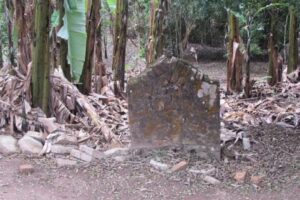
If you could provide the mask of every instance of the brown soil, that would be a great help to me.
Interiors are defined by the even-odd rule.
[[[200,156],[194,153],[187,152],[179,148],[168,149],[141,151],[136,150],[131,153],[126,162],[119,162],[111,160],[103,160],[90,164],[92,165],[72,168],[57,168],[51,158],[31,158],[20,156],[4,157],[0,159],[0,200],[30,200],[41,199],[46,200],[79,199],[83,200],[104,199],[168,199],[227,200],[235,199],[237,200],[250,199],[279,200],[283,199],[298,200],[300,189],[299,185],[293,184],[296,180],[290,180],[283,186],[276,191],[272,189],[261,187],[256,187],[245,184],[238,185],[234,183],[228,169],[232,166],[243,167],[247,165],[233,161],[227,164],[220,164],[209,161],[201,160]],[[178,173],[169,173],[156,170],[150,166],[149,161],[154,158],[170,164],[175,163],[183,159],[187,159],[190,161],[189,168],[203,169],[213,165],[218,168],[214,176],[222,180],[222,184],[217,186],[210,186],[204,182],[199,175],[192,174],[186,170]],[[29,163],[33,165],[35,169],[35,173],[28,175],[18,173],[18,166]],[[228,177],[224,176],[226,173]]]

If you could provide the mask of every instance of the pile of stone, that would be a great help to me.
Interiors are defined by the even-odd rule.
[[[73,135],[69,135],[61,132],[54,133],[47,136],[44,134],[39,132],[29,131],[23,137],[18,140],[10,135],[0,135],[0,155],[9,155],[18,153],[22,153],[28,155],[50,155],[54,157],[59,167],[66,166],[71,166],[81,164],[89,163],[95,160],[99,160],[104,158],[113,157],[115,160],[120,161],[125,160],[125,156],[128,150],[127,148],[115,148],[104,151],[97,150],[86,145],[79,143],[80,138]]]

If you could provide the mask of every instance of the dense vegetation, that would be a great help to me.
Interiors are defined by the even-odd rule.
[[[78,85],[82,93],[88,94],[92,91],[100,92],[102,87],[106,84],[106,67],[111,67],[103,65],[102,55],[107,56],[107,38],[112,38],[114,46],[112,68],[114,72],[113,80],[115,93],[121,97],[125,87],[125,66],[126,42],[128,37],[137,39],[140,49],[139,55],[145,58],[148,64],[152,63],[163,54],[170,56],[184,57],[190,43],[196,43],[209,46],[227,49],[227,53],[221,57],[228,58],[227,93],[243,92],[249,97],[251,88],[250,80],[251,59],[268,58],[269,62],[269,68],[268,83],[273,85],[281,81],[282,67],[283,63],[288,63],[288,72],[292,72],[297,68],[298,56],[298,20],[300,6],[298,0],[221,0],[92,0],[55,0],[51,1],[37,0],[27,0],[20,2],[5,0],[0,0],[0,10],[2,14],[0,18],[0,65],[3,66],[2,57],[12,67],[18,67],[23,74],[27,74],[32,65],[32,101],[35,106],[40,106],[47,113],[49,106],[49,76],[54,69],[60,66],[68,79]],[[242,65],[246,66],[245,76],[242,69]],[[242,84],[243,76],[246,81]],[[96,84],[91,84],[93,79]]]

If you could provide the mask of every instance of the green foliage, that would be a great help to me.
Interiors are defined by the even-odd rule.
[[[5,11],[4,4],[4,0],[0,0],[0,14],[1,12],[0,19],[0,23],[1,39],[0,37],[2,44],[3,52],[1,52],[5,55],[3,56],[7,56],[8,54],[8,43],[7,26],[7,21]]]
[[[54,10],[51,16],[50,22],[51,26],[50,31],[50,36],[51,36],[54,29],[55,28],[59,26],[59,23],[60,15],[58,10]]]
[[[80,77],[82,73],[84,61],[85,61],[86,45],[87,34],[86,33],[86,14],[85,10],[86,2],[85,0],[65,0],[64,5],[65,8],[64,25],[58,33],[58,36],[68,41],[68,63],[71,65],[73,78],[75,81],[79,81]]]
[[[256,43],[252,44],[250,47],[250,51],[251,55],[255,56],[259,56],[263,55],[264,52],[263,51],[261,47]]]
[[[131,17],[130,15],[129,23],[132,23],[133,28],[135,32],[136,32],[138,36],[140,49],[139,54],[140,58],[145,58],[146,54],[146,48],[148,37],[149,28],[150,10],[150,0],[134,0],[131,2],[131,6],[129,6],[129,13],[132,13]]]
[[[111,11],[114,12],[116,8],[116,0],[106,0]]]

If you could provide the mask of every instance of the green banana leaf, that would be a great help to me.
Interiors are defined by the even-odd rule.
[[[108,5],[111,11],[114,13],[116,8],[116,0],[107,0]]]
[[[59,37],[68,41],[68,62],[71,66],[73,79],[78,82],[82,73],[84,62],[85,61],[86,45],[87,36],[86,31],[86,0],[64,0],[65,15],[63,18],[64,22],[64,26],[59,30],[58,35]]]

